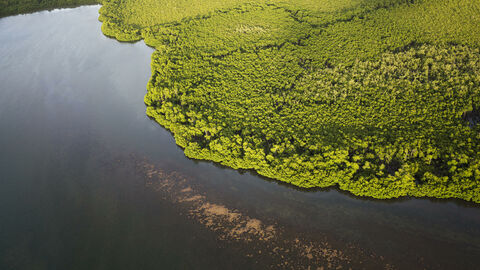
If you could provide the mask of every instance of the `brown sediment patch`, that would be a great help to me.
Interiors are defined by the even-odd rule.
[[[192,180],[177,172],[167,172],[144,160],[137,163],[137,170],[145,175],[146,185],[158,192],[160,196],[178,206],[181,211],[186,213],[189,217],[217,234],[219,239],[223,241],[232,241],[244,244],[248,246],[245,256],[259,258],[263,256],[274,262],[270,267],[276,269],[352,269],[352,265],[359,266],[358,257],[353,258],[343,251],[333,247],[328,241],[311,240],[300,232],[286,232],[286,228],[258,217],[254,218],[241,210],[211,199],[202,189],[197,182]],[[395,269],[389,264],[384,264],[383,259],[374,256],[368,260],[375,260],[376,268]],[[352,245],[345,249],[352,250],[358,249]],[[370,257],[371,255],[366,253],[364,257]]]
[[[178,200],[178,202],[190,202],[200,200],[204,198],[203,196],[199,195],[193,195],[195,196],[188,197],[181,199]]]
[[[183,193],[187,192],[190,192],[194,190],[190,187],[187,187],[183,189],[179,192],[185,192]]]
[[[202,213],[206,216],[213,216],[211,215],[219,216],[223,216],[222,219],[225,219],[229,221],[229,222],[233,222],[237,220],[241,217],[241,215],[230,210],[224,206],[222,205],[215,204],[211,204],[207,202],[200,207],[204,212]]]

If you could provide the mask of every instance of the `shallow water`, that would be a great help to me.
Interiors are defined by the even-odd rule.
[[[150,73],[150,55],[154,51],[143,43],[120,43],[102,35],[98,20],[98,5],[9,17],[0,20],[0,269],[151,269],[257,269],[291,267],[275,260],[288,260],[280,257],[250,254],[256,240],[244,241],[223,237],[228,226],[218,227],[206,226],[205,217],[193,215],[195,208],[167,195],[177,194],[180,190],[164,190],[147,185],[148,173],[137,167],[138,163],[145,162],[163,170],[180,174],[209,205],[219,205],[242,215],[281,228],[281,241],[301,237],[329,244],[331,249],[341,251],[352,259],[330,267],[422,269],[475,269],[480,262],[480,207],[457,201],[410,199],[381,201],[356,198],[333,189],[310,191],[301,190],[263,178],[249,172],[233,170],[209,163],[187,159],[176,145],[170,133],[146,117],[143,98]],[[299,258],[296,263],[305,266],[319,264],[310,259]],[[263,242],[254,249],[265,254],[271,247]],[[294,257],[299,255],[285,251],[281,256]]]

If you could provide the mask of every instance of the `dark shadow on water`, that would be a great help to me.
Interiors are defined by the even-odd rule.
[[[453,203],[458,206],[466,208],[480,208],[480,204],[455,198],[442,198],[442,199],[430,197],[418,197],[406,196],[397,198],[385,199],[380,199],[362,196],[357,196],[348,191],[342,190],[337,185],[324,188],[317,187],[309,188],[303,188],[278,180],[261,175],[255,169],[235,169],[212,161],[199,159],[190,158],[185,156],[187,158],[191,160],[196,164],[209,164],[219,169],[224,170],[235,171],[241,174],[249,174],[264,181],[289,189],[305,193],[328,192],[335,192],[351,199],[369,202],[373,202],[385,204],[393,204],[415,200],[422,201],[428,201],[437,204],[444,204]],[[150,120],[154,122],[164,130],[168,132],[173,139],[174,135],[172,132],[156,122],[154,118],[147,116]],[[176,147],[183,152],[183,148],[176,144]]]
[[[156,50],[156,48],[145,43],[143,38],[137,39],[139,40],[131,41],[123,41],[117,40],[115,37],[102,34],[109,39],[114,40],[116,42],[117,42],[124,44],[135,44],[143,41],[146,46],[155,50]],[[101,20],[100,22],[103,24],[103,23]]]

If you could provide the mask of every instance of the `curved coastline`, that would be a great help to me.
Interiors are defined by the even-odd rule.
[[[287,133],[287,137],[293,135],[293,143],[267,143],[263,133],[249,135],[240,139],[239,143],[235,143],[236,137],[221,131],[229,128],[229,123],[224,122],[209,109],[205,111],[185,110],[178,99],[172,95],[169,80],[180,80],[171,73],[179,71],[164,64],[182,47],[168,40],[170,34],[179,42],[188,37],[176,32],[178,28],[200,25],[205,21],[231,16],[242,19],[236,14],[240,8],[245,14],[271,14],[270,8],[283,9],[285,14],[293,13],[288,5],[279,7],[272,2],[236,5],[229,8],[213,9],[205,15],[197,14],[180,19],[147,26],[123,25],[116,1],[105,1],[100,11],[99,19],[102,23],[102,33],[120,41],[133,42],[143,39],[147,45],[157,50],[152,57],[152,76],[147,86],[148,93],[145,97],[147,115],[173,133],[177,145],[183,148],[186,156],[193,159],[208,160],[236,169],[251,169],[264,176],[305,188],[336,186],[355,195],[381,199],[405,197],[457,198],[478,203],[480,199],[479,173],[478,144],[479,136],[469,127],[459,125],[460,121],[447,117],[444,121],[452,121],[449,131],[438,134],[439,128],[424,133],[417,133],[401,126],[398,132],[404,132],[404,136],[423,136],[422,140],[398,141],[394,134],[391,144],[392,132],[387,129],[386,136],[375,131],[366,137],[355,131],[349,135],[349,127],[340,129],[339,137],[346,136],[343,142],[316,146],[303,142],[292,133]],[[416,56],[420,52],[438,54],[445,59],[462,55],[474,55],[477,50],[478,36],[469,37],[457,32],[457,40],[464,39],[464,44],[452,50],[448,49],[443,42],[453,42],[446,38],[438,44],[429,45],[427,40],[417,43],[415,35],[395,47],[373,57],[379,60],[354,61],[342,69],[342,62],[335,63],[335,69],[341,68],[338,77],[351,72],[351,65],[388,65],[391,57],[404,61],[426,61]],[[417,6],[394,2],[389,8],[362,7],[343,14],[323,12],[321,18],[305,15],[291,25],[301,30],[306,25],[314,25],[311,20],[319,20],[326,26],[356,22],[368,16],[380,17],[392,10],[397,12]],[[461,114],[475,106],[479,90],[473,87],[472,103],[466,102],[460,106],[447,108]],[[242,53],[235,50],[225,53],[220,47],[220,56],[214,49],[206,59],[235,55],[242,58]],[[241,50],[260,52],[256,44],[244,43],[240,38]],[[197,61],[204,61],[197,54],[196,45],[186,45],[188,50],[194,50],[187,56]],[[450,138],[449,132],[456,132],[455,148],[445,142]],[[320,66],[317,72],[307,76],[319,76],[333,64]],[[419,5],[429,8],[436,1],[420,1]],[[195,97],[190,88],[174,90]],[[310,41],[315,33],[308,30],[304,40]],[[443,66],[452,64],[442,60],[433,64]],[[265,27],[260,26],[250,31],[262,32]],[[218,72],[206,62],[207,71]],[[314,153],[310,156],[296,153],[300,151]],[[319,163],[311,162],[312,158],[325,160]],[[376,143],[378,139],[388,141],[382,144]],[[209,49],[208,39],[207,45],[197,50]],[[420,131],[429,130],[420,124]],[[330,16],[340,16],[332,22]],[[298,162],[292,161],[292,157],[299,157]],[[261,141],[257,147],[254,143],[257,139]],[[253,126],[247,119],[246,126]],[[388,154],[392,147],[395,154]],[[204,122],[201,127],[194,123]],[[397,85],[403,85],[404,81],[399,81]],[[478,81],[471,81],[475,86]],[[435,120],[427,120],[434,124]],[[465,145],[462,140],[469,141]],[[279,152],[279,147],[285,149]]]

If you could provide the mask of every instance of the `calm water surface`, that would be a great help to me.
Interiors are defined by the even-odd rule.
[[[328,237],[340,248],[353,244],[379,256],[398,269],[477,269],[480,264],[480,208],[467,203],[413,199],[382,201],[356,198],[332,189],[306,192],[255,175],[185,158],[181,149],[177,147],[170,133],[146,117],[143,98],[150,73],[150,56],[153,50],[142,43],[120,43],[102,35],[98,20],[98,5],[2,18],[0,25],[0,269],[264,269],[269,267],[248,256],[241,243],[227,243],[218,239],[217,234],[183,214],[174,204],[163,199],[153,190],[145,186],[143,178],[121,160],[133,154],[182,173],[206,189],[209,196],[249,215],[274,221],[294,233],[301,232],[312,237]]]

